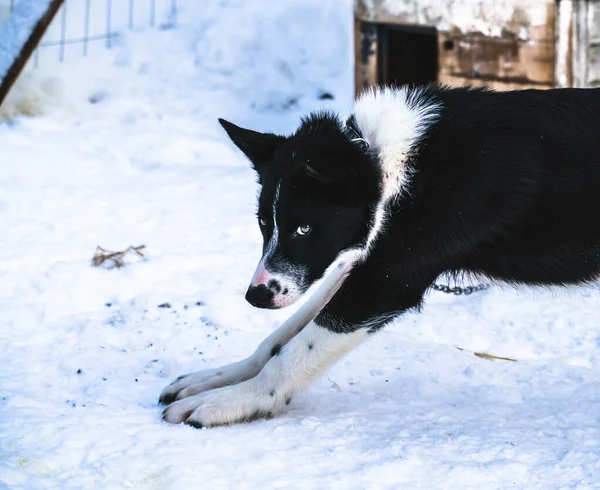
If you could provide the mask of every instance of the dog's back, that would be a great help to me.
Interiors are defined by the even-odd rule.
[[[439,114],[422,139],[409,164],[414,174],[406,196],[397,201],[383,250],[402,250],[402,267],[421,269],[425,262],[432,274],[441,269],[468,270],[511,282],[542,284],[580,283],[594,279],[600,274],[600,221],[596,218],[600,207],[600,89],[531,90],[510,92],[494,92],[483,90],[430,88],[427,96],[439,103]]]

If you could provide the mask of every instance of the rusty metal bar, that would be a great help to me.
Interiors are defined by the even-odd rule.
[[[36,48],[52,20],[65,0],[51,0],[46,11],[34,26],[29,36],[23,45],[21,50],[14,60],[4,77],[0,83],[0,106]]]

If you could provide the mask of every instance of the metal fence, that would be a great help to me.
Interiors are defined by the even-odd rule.
[[[150,27],[172,27],[175,23],[178,10],[178,0],[159,0],[163,7],[167,6],[166,16],[162,10],[160,17],[157,12],[157,0],[66,0],[52,23],[58,25],[58,36],[53,36],[48,32],[44,37],[33,54],[33,66],[38,67],[41,57],[50,56],[57,56],[58,62],[63,62],[66,58],[66,47],[72,45],[77,45],[81,47],[80,55],[86,56],[92,43],[103,43],[107,49],[111,48],[115,39],[119,37],[121,29],[115,28],[114,19],[115,5],[122,7],[126,4],[126,26],[130,31],[143,26]],[[103,28],[101,33],[92,33],[90,26],[92,7],[103,12]],[[73,24],[82,33],[78,36],[70,36]],[[10,0],[8,12],[12,11],[18,0]],[[50,48],[56,48],[59,53],[49,54]],[[83,8],[74,9],[70,8],[76,3],[79,8],[83,3]],[[143,11],[144,17],[142,18],[141,11]],[[98,16],[93,20],[98,21]],[[125,20],[121,16],[120,21]]]

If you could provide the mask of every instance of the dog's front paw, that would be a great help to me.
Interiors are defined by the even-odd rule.
[[[164,389],[159,399],[159,403],[164,404],[169,404],[175,401],[217,388],[234,385],[250,379],[257,375],[263,366],[252,357],[242,361],[221,367],[222,368],[205,370],[179,377]]]
[[[163,412],[163,420],[173,424],[184,423],[196,427],[206,427],[251,421],[257,418],[269,418],[280,412],[291,399],[291,394],[278,393],[273,389],[268,389],[254,378],[240,384],[212,390],[180,399],[169,405]]]
[[[215,369],[211,369],[180,376],[164,389],[159,398],[159,403],[167,405],[183,398],[189,397],[208,390],[227,385],[225,378],[225,374],[223,370]]]

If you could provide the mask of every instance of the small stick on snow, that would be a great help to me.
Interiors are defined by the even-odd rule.
[[[144,259],[145,255],[141,251],[147,246],[143,245],[138,246],[129,246],[126,250],[117,252],[109,251],[100,246],[97,246],[96,252],[92,260],[92,265],[97,267],[104,266],[108,268],[112,268],[114,267],[119,268],[125,266],[124,259],[127,253],[133,253]]]
[[[514,362],[517,362],[517,360],[512,358],[497,356],[491,354],[483,353],[473,351],[469,351],[467,352],[472,352],[475,356],[486,359],[492,360],[496,359],[497,360],[502,360]],[[466,351],[468,350],[459,347],[455,347],[459,350],[462,351]]]

